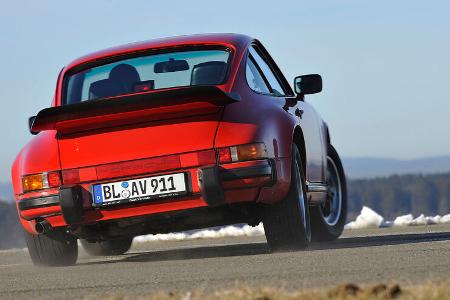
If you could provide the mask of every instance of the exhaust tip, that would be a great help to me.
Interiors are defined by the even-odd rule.
[[[38,234],[43,234],[48,232],[52,230],[52,226],[51,225],[48,221],[44,220],[44,221],[37,222],[35,226],[35,229]]]

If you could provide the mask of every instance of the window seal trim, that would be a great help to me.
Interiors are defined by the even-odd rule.
[[[251,54],[249,51],[248,56],[248,58],[253,64],[257,70],[264,82],[268,89],[270,93],[259,92],[263,94],[275,95],[275,93],[273,93],[273,89],[270,84],[270,83],[263,72],[261,68],[257,63],[255,59]],[[247,81],[247,77],[246,75],[246,79]],[[248,81],[247,82],[248,84]]]
[[[271,86],[266,77],[262,71],[260,67],[256,62],[252,56],[249,50],[249,48],[256,44],[253,43],[248,46],[246,50],[246,56],[245,63],[246,67],[249,59],[250,59],[257,69],[264,81],[264,82],[267,86],[271,92],[270,93],[260,92],[255,90],[249,85],[246,74],[245,75],[245,80],[246,84],[250,90],[257,94],[267,96],[269,96],[281,98],[288,98],[295,97],[295,95],[279,95],[272,92],[273,90]]]
[[[287,98],[296,97],[296,96],[289,83],[286,79],[276,63],[262,44],[258,40],[254,40],[248,47],[247,51],[249,52],[249,47],[254,47],[256,52],[257,52],[268,65],[270,69],[274,74],[283,89],[284,95],[280,96],[275,94],[269,94],[276,97],[283,97]]]
[[[286,93],[287,85],[286,87],[287,80],[283,76],[281,80],[279,74],[280,73],[282,74],[280,69],[276,65],[276,71],[273,65],[275,63],[272,58],[268,59],[264,53],[268,51],[260,49],[264,47],[262,45],[261,47],[257,41],[253,41],[252,43],[247,46],[246,53],[245,64],[247,67],[247,62],[251,55],[250,51],[250,47],[254,47],[258,50],[260,50],[256,52],[261,55],[263,60],[265,60],[271,71],[272,71],[284,90],[283,92]],[[296,97],[294,93],[281,95],[275,94],[273,92],[272,86],[268,82],[266,76],[262,71],[260,66],[256,62],[252,56],[251,60],[260,73],[261,76],[269,89],[270,89],[271,93],[258,92],[251,88],[247,80],[247,74],[245,74],[245,82],[250,90],[259,95],[269,96],[273,97],[282,98],[294,98]],[[288,92],[293,90],[289,89]]]

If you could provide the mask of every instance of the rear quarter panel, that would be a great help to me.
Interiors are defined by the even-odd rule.
[[[274,202],[283,199],[288,191],[290,185],[291,153],[294,131],[297,126],[302,129],[305,141],[306,163],[306,180],[312,182],[324,182],[324,167],[325,157],[324,146],[323,121],[311,105],[303,101],[299,101],[291,106],[287,106],[286,98],[259,94],[250,89],[246,81],[245,70],[245,58],[243,55],[233,87],[233,91],[238,93],[241,97],[241,101],[225,107],[223,118],[217,131],[214,148],[225,147],[234,145],[258,142],[265,142],[270,156],[277,162],[277,183],[271,190],[271,199],[262,199],[263,202]],[[297,108],[303,110],[302,118],[297,117],[294,112]]]
[[[215,148],[226,147],[234,145],[245,144],[257,142],[264,142],[267,147],[269,156],[275,159],[277,170],[277,183],[272,187],[266,191],[262,191],[261,202],[275,202],[282,199],[287,193],[290,183],[290,163],[292,139],[293,130],[296,123],[294,118],[283,109],[285,102],[285,98],[281,97],[275,97],[268,95],[257,94],[249,88],[245,76],[245,57],[243,56],[234,82],[233,91],[237,92],[241,97],[241,101],[225,106],[223,117],[219,125],[214,146]]]

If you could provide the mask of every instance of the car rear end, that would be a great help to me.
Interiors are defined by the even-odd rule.
[[[156,214],[175,215],[182,210],[190,210],[191,216],[198,217],[191,226],[193,228],[231,223],[235,223],[237,218],[226,219],[221,215],[215,220],[208,219],[206,215],[209,210],[218,212],[223,205],[229,206],[234,203],[255,202],[258,198],[260,188],[272,184],[274,174],[270,160],[260,159],[219,164],[217,160],[218,151],[227,153],[228,149],[211,149],[165,156],[79,169],[63,170],[61,186],[56,186],[58,179],[54,179],[54,187],[41,192],[29,193],[18,202],[21,218],[34,222],[37,233],[43,233],[53,228],[70,225],[72,229],[88,225],[106,224],[111,221],[127,221],[123,223],[135,224],[130,218],[150,217]],[[173,230],[169,228],[164,229],[154,228],[145,228],[138,232],[110,232],[111,236],[118,235],[153,233]],[[176,224],[181,229],[191,229],[188,224]],[[250,148],[262,148],[260,144],[244,146]],[[51,172],[46,176],[57,177],[59,172]],[[242,216],[241,222],[246,221],[246,216]],[[206,208],[202,210],[194,211],[195,208]],[[203,225],[203,220],[209,220]],[[262,152],[257,155],[266,154]]]
[[[241,100],[236,94],[225,92],[223,86],[228,78],[234,51],[225,45],[157,52],[146,55],[126,56],[117,61],[106,59],[102,63],[88,64],[86,68],[79,67],[66,71],[61,90],[61,105],[40,111],[31,127],[34,132],[54,131],[58,149],[60,168],[33,174],[21,174],[22,189],[18,197],[18,208],[22,221],[32,233],[44,233],[57,228],[65,228],[78,237],[96,240],[150,233],[165,232],[239,222],[258,222],[257,203],[262,188],[273,185],[276,174],[271,152],[264,143],[253,142],[248,144],[215,148],[215,137],[225,106],[237,103]]]

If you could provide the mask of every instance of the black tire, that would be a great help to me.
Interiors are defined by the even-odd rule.
[[[327,162],[327,184],[331,189],[328,196],[327,203],[320,206],[310,206],[310,212],[311,220],[312,240],[319,242],[332,241],[338,238],[342,233],[346,222],[347,210],[347,189],[345,175],[341,161],[337,152],[333,146],[329,145],[328,147]],[[340,202],[339,199],[335,197],[340,197]]]
[[[287,197],[278,203],[271,205],[266,205],[263,217],[263,223],[266,237],[270,250],[274,252],[281,251],[298,250],[305,249],[311,241],[311,232],[309,218],[309,213],[306,193],[305,178],[303,172],[302,163],[299,151],[295,143],[292,148],[291,185]]]
[[[25,231],[25,239],[33,265],[42,266],[68,266],[73,265],[76,263],[78,256],[78,247],[76,238],[68,235],[61,231],[57,231],[45,234],[34,235]]]
[[[84,249],[89,255],[96,256],[103,256],[120,255],[126,253],[130,249],[132,244],[133,238],[124,238],[122,239],[118,239],[91,243],[85,240],[81,240],[81,243]]]

